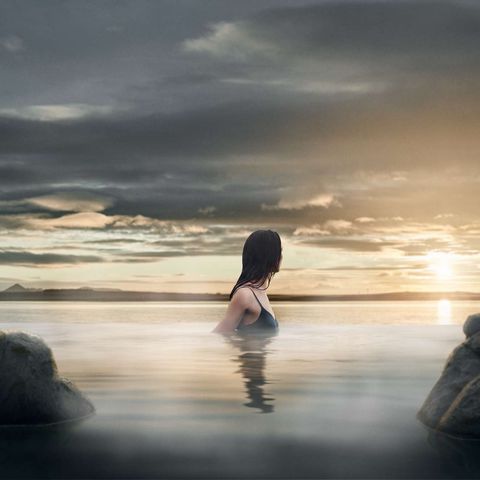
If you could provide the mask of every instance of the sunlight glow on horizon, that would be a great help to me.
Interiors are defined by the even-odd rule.
[[[427,255],[427,259],[429,263],[429,267],[436,275],[437,279],[443,281],[450,280],[453,278],[454,274],[452,266],[453,260],[453,254],[446,252],[431,252]]]

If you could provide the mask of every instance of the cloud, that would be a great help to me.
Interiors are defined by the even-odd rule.
[[[212,206],[206,206],[208,207],[203,207],[198,209],[198,213],[202,214],[203,215],[209,215],[216,211],[216,207]]]
[[[475,26],[480,14],[478,7],[468,2],[419,2],[412,1],[392,2],[388,1],[368,2],[346,1],[341,3],[332,1],[304,6],[269,9],[249,19],[231,22],[223,22],[213,25],[204,36],[184,42],[186,49],[229,57],[235,50],[254,55],[261,51],[265,57],[272,53],[280,52],[284,55],[297,55],[320,58],[327,52],[334,50],[338,56],[349,59],[357,54],[368,60],[380,55],[393,59],[396,55],[401,56],[409,49],[412,55],[411,59],[431,53],[440,45],[446,49],[440,55],[449,55],[453,52],[466,51],[476,56],[475,33],[465,27]]]
[[[216,57],[233,59],[238,60],[246,60],[256,55],[263,57],[275,56],[278,52],[278,47],[273,43],[262,39],[255,35],[256,31],[249,28],[251,24],[248,22],[220,22],[210,26],[210,30],[205,36],[194,39],[187,39],[182,44],[183,49],[188,52],[202,52],[207,53]]]
[[[87,192],[63,192],[26,199],[25,202],[48,210],[59,211],[90,212],[99,212],[104,210],[114,204],[113,199],[96,194],[94,194]]]
[[[270,9],[248,19],[212,24],[204,35],[186,40],[182,45],[186,51],[207,55],[225,62],[241,62],[251,68],[240,69],[240,77],[235,81],[252,81],[272,86],[290,84],[294,90],[300,85],[317,84],[318,88],[305,89],[322,94],[329,93],[321,85],[327,85],[333,90],[359,92],[380,91],[398,84],[407,76],[416,84],[421,83],[426,75],[438,75],[440,70],[451,76],[450,65],[457,72],[463,68],[472,68],[480,57],[476,45],[479,39],[476,31],[480,18],[480,9],[468,2],[416,2],[412,1],[392,2],[388,1],[370,2],[347,1],[343,2],[323,2],[315,5]]]
[[[0,45],[5,51],[14,53],[19,52],[25,49],[24,41],[19,37],[15,35],[11,35],[6,37],[0,38]]]
[[[14,250],[0,250],[0,265],[31,267],[62,266],[69,266],[90,263],[99,263],[105,261],[101,257],[90,255],[78,255],[46,253],[35,253],[26,251]]]
[[[370,217],[362,216],[364,217],[359,217],[355,219],[355,222],[366,224],[364,223],[371,223],[376,221],[374,218]]]
[[[59,105],[31,105],[14,108],[0,108],[0,115],[3,116],[29,120],[52,121],[57,121],[74,119],[102,114],[104,115],[112,112],[112,108],[108,106],[81,104],[63,104]]]
[[[394,246],[394,242],[388,242],[371,240],[348,238],[349,239],[341,238],[312,238],[302,242],[302,244],[320,247],[323,248],[330,248],[356,252],[379,252],[388,247]]]
[[[151,218],[140,215],[133,216],[119,215],[107,215],[99,212],[91,211],[87,211],[64,215],[57,217],[53,217],[42,214],[31,215],[25,214],[0,216],[0,225],[10,228],[41,230],[70,229],[105,229],[142,230],[160,232],[174,234],[199,234],[208,232],[208,229],[202,225],[189,223],[179,223]]]
[[[30,221],[35,228],[44,229],[64,228],[85,229],[92,229],[103,228],[114,223],[114,219],[106,215],[96,212],[82,212],[71,214],[56,218],[43,218],[31,219]]]
[[[320,207],[327,208],[333,205],[338,206],[342,205],[338,201],[333,195],[329,194],[321,194],[305,200],[280,200],[277,204],[273,205],[262,204],[261,206],[262,210],[300,210],[309,207]]]
[[[346,220],[340,219],[332,219],[328,220],[321,225],[314,225],[307,227],[299,227],[294,230],[293,235],[296,236],[307,236],[318,235],[323,236],[333,234],[344,233],[342,234],[354,232],[355,228],[352,222]]]

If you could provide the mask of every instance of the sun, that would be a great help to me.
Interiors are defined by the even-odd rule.
[[[438,280],[443,280],[443,281],[452,279],[453,275],[453,271],[452,267],[453,259],[452,254],[445,252],[436,252],[430,252],[427,256],[428,261],[430,270],[434,272]]]

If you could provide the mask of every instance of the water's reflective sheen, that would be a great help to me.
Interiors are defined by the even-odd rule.
[[[415,414],[437,378],[451,349],[463,339],[460,326],[467,314],[480,310],[480,304],[471,302],[384,302],[380,303],[272,304],[281,327],[276,336],[224,335],[209,333],[224,313],[225,304],[107,303],[0,303],[1,329],[22,329],[42,336],[52,347],[61,373],[75,381],[95,403],[98,415],[80,424],[40,429],[9,429],[0,431],[0,477],[71,478],[248,478],[445,478],[475,476],[479,470],[469,459],[477,446],[433,437],[415,420]]]

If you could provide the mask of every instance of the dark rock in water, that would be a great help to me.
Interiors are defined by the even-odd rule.
[[[461,436],[480,437],[480,314],[468,316],[463,328],[467,338],[464,342],[454,349],[447,361],[441,376],[426,399],[417,416],[425,425],[440,431]]]
[[[32,425],[47,424],[77,419],[92,414],[95,410],[92,404],[75,386],[72,382],[58,376],[56,364],[51,350],[40,337],[21,332],[0,332],[0,425]]]

